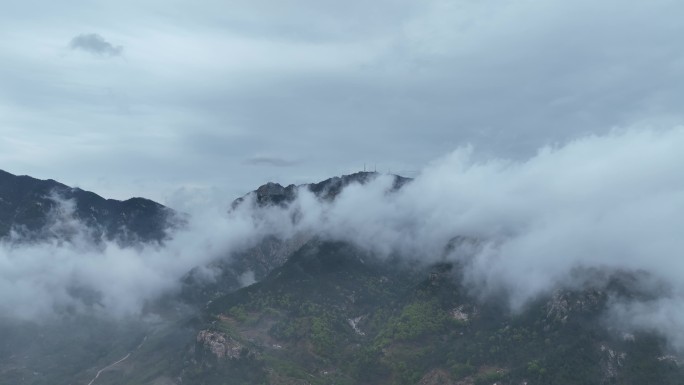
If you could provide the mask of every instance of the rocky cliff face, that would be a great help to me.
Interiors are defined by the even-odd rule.
[[[197,335],[196,340],[201,349],[206,349],[218,359],[234,359],[239,358],[244,348],[244,346],[224,333],[208,330],[202,330]]]

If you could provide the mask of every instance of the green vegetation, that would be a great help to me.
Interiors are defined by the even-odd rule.
[[[437,333],[445,330],[448,325],[449,318],[446,312],[440,308],[436,300],[431,300],[414,302],[405,306],[399,316],[391,318],[383,331],[378,337],[388,342],[415,339],[430,333]]]
[[[506,307],[496,302],[481,303],[464,294],[453,274],[453,266],[439,265],[431,270],[400,268],[358,263],[357,251],[340,244],[317,245],[316,253],[303,251],[261,283],[216,301],[209,310],[213,314],[227,314],[246,335],[268,324],[263,334],[275,341],[282,348],[272,349],[267,346],[259,351],[256,360],[263,363],[271,384],[293,384],[303,381],[314,384],[325,383],[359,384],[363,383],[408,385],[430,380],[431,376],[452,381],[466,380],[474,384],[518,384],[525,380],[529,384],[631,384],[642,383],[681,384],[684,372],[675,365],[656,360],[663,345],[656,337],[645,335],[634,341],[623,341],[605,330],[599,321],[601,304],[594,293],[587,294],[590,304],[563,320],[549,316],[546,299],[541,299],[519,314],[511,314]],[[628,355],[618,363],[610,361],[612,357],[601,350],[601,344]],[[620,369],[614,374],[607,369],[611,364]],[[576,302],[585,300],[582,296],[572,299]],[[350,324],[354,318],[356,329]]]

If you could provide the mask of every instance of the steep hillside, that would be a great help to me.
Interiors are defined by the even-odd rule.
[[[263,281],[212,302],[206,310],[208,322],[198,333],[190,354],[192,364],[181,372],[184,383],[215,383],[217,374],[247,376],[238,369],[243,363],[250,368],[249,376],[227,383],[314,384],[553,384],[684,384],[684,373],[675,357],[666,354],[664,342],[653,335],[617,333],[606,328],[601,316],[608,298],[630,290],[617,283],[604,291],[590,288],[576,292],[564,291],[539,300],[518,314],[511,313],[505,304],[494,299],[479,301],[461,284],[458,266],[442,264],[426,268],[375,260],[349,244],[314,241],[302,247],[282,268],[276,270]]]

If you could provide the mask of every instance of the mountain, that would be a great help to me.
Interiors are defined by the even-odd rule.
[[[214,262],[211,267],[217,273],[213,281],[202,280],[194,270],[184,276],[180,291],[153,305],[146,321],[118,321],[75,314],[49,324],[0,321],[0,384],[178,385],[259,384],[415,384],[419,385],[550,384],[684,384],[684,373],[680,357],[670,351],[665,340],[650,332],[629,333],[609,325],[604,317],[609,301],[643,295],[633,272],[611,273],[607,285],[587,285],[571,290],[560,290],[538,299],[514,313],[503,296],[482,296],[464,280],[464,267],[457,262],[425,263],[392,255],[381,257],[350,243],[323,238],[315,234],[299,234],[288,240],[269,235],[255,246]],[[377,174],[357,173],[312,184],[283,186],[271,182],[234,201],[232,210],[251,204],[257,207],[288,206],[303,188],[322,200],[333,201],[349,184],[370,182]],[[455,247],[474,240],[456,236],[447,247]],[[395,176],[393,190],[399,189],[411,180]],[[33,195],[36,200],[53,190]],[[22,205],[32,207],[27,199]]]
[[[247,250],[231,255],[231,258],[217,260],[209,266],[219,272],[216,280],[209,283],[204,280],[195,278],[193,273],[189,274],[184,281],[182,297],[191,302],[198,302],[203,303],[220,295],[236,290],[243,286],[246,278],[250,281],[259,281],[266,277],[272,270],[283,265],[293,253],[311,240],[313,234],[298,234],[289,239],[282,239],[272,236],[267,236],[258,244]],[[319,199],[330,202],[335,200],[342,190],[351,184],[365,184],[373,180],[381,174],[375,172],[359,172],[351,174],[335,177],[316,183],[304,184],[297,186],[292,184],[285,187],[277,183],[270,182],[263,185],[232,202],[231,209],[235,211],[239,206],[252,204],[256,207],[264,207],[273,206],[284,207],[293,202],[301,191],[306,191],[311,193]],[[411,179],[396,175],[392,175],[393,180],[392,191],[396,191],[411,181]]]
[[[103,198],[92,192],[70,187],[53,180],[41,180],[26,176],[17,176],[0,170],[0,238],[7,238],[13,232],[23,237],[31,239],[67,236],[51,226],[55,222],[58,209],[67,201],[67,209],[73,209],[73,217],[86,225],[93,239],[117,240],[124,243],[137,241],[150,242],[162,242],[167,236],[167,230],[178,219],[173,210],[153,201],[142,198],[133,198],[123,201]],[[73,207],[69,207],[68,203],[73,203]]]
[[[557,292],[532,304],[521,313],[512,313],[503,301],[478,299],[463,283],[460,266],[452,264],[412,265],[396,260],[379,260],[352,245],[313,239],[299,250],[282,266],[262,281],[213,301],[204,312],[205,321],[189,354],[191,363],[179,373],[186,383],[215,383],[214,376],[243,376],[232,383],[314,384],[684,384],[684,373],[677,358],[667,355],[664,341],[650,334],[619,334],[606,328],[601,314],[610,298],[632,292],[618,276],[609,288]],[[250,372],[241,372],[243,364]]]
[[[128,362],[105,372],[97,379],[100,384],[415,384],[423,385],[552,384],[683,384],[684,374],[679,358],[668,353],[665,341],[650,333],[625,334],[607,328],[602,317],[607,302],[617,295],[634,295],[629,276],[615,277],[608,288],[558,291],[531,304],[520,313],[512,313],[503,300],[491,299],[483,301],[464,284],[460,265],[446,263],[424,266],[395,259],[381,260],[350,244],[313,238],[259,282],[213,299],[199,314],[149,338],[142,348],[133,352]]]
[[[364,171],[338,177],[333,177],[317,183],[303,184],[298,186],[291,184],[285,187],[277,183],[270,182],[261,186],[255,190],[238,199],[233,202],[232,207],[235,208],[250,198],[254,198],[254,202],[259,206],[276,205],[286,205],[292,202],[296,198],[297,194],[301,189],[312,193],[320,199],[328,201],[333,201],[345,187],[353,183],[361,184],[365,184],[379,176],[380,174],[376,172],[366,172]],[[393,179],[393,190],[397,190],[411,181],[411,179],[396,175],[392,175]]]

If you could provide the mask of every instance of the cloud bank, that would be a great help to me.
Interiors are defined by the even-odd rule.
[[[178,232],[163,246],[155,243],[124,246],[115,241],[94,242],[89,228],[74,218],[74,202],[64,200],[52,214],[52,222],[47,224],[46,233],[60,236],[37,242],[29,242],[16,235],[0,242],[0,315],[29,321],[67,313],[91,313],[124,318],[140,315],[146,303],[167,294],[172,294],[180,288],[180,279],[194,267],[203,267],[233,251],[238,251],[259,241],[259,235],[271,232],[267,224],[256,218],[247,210],[235,211],[228,217],[217,210],[196,204],[196,211],[184,230]]]
[[[473,290],[484,296],[506,293],[513,309],[520,309],[530,301],[561,288],[580,288],[589,281],[596,286],[606,285],[611,274],[602,275],[603,283],[594,275],[582,275],[585,271],[634,272],[650,282],[641,282],[657,299],[649,302],[616,303],[609,311],[630,316],[621,318],[624,327],[653,330],[665,335],[680,349],[684,348],[684,318],[679,316],[684,305],[684,236],[684,179],[680,168],[684,165],[684,126],[665,130],[643,129],[615,130],[604,136],[585,136],[562,146],[550,146],[540,149],[535,156],[523,161],[497,159],[477,161],[470,147],[461,148],[431,164],[411,183],[395,194],[387,194],[392,182],[390,177],[379,178],[366,186],[353,186],[344,191],[334,203],[321,206],[312,196],[300,196],[298,209],[303,213],[300,226],[323,233],[332,238],[352,241],[382,255],[394,253],[429,262],[449,260],[465,264],[464,278]],[[444,249],[455,236],[475,240],[445,256]]]
[[[26,245],[5,242],[0,247],[0,312],[30,319],[58,308],[84,308],[84,300],[73,293],[91,292],[95,309],[118,314],[137,313],[146,301],[178,288],[179,279],[191,268],[204,265],[257,242],[266,233],[285,238],[304,232],[331,239],[350,241],[382,257],[394,254],[425,262],[458,261],[465,266],[464,278],[472,289],[485,295],[506,292],[513,309],[520,309],[530,301],[560,288],[579,288],[587,279],[576,272],[589,270],[638,272],[662,289],[654,300],[615,303],[608,312],[625,315],[625,327],[655,331],[668,337],[675,347],[684,349],[684,318],[678,316],[684,305],[684,236],[684,180],[681,169],[684,164],[684,126],[666,129],[642,128],[614,130],[607,135],[582,137],[561,146],[546,146],[526,160],[489,159],[480,161],[472,147],[460,148],[428,165],[413,182],[390,194],[392,177],[382,175],[366,185],[350,185],[332,202],[322,202],[304,190],[288,208],[259,208],[246,204],[229,213],[222,207],[202,202],[206,210],[194,213],[187,230],[178,233],[163,247],[141,246],[127,249],[108,243],[97,246],[79,240]],[[476,246],[466,250],[458,247],[445,255],[446,247],[455,236],[476,240]]]

